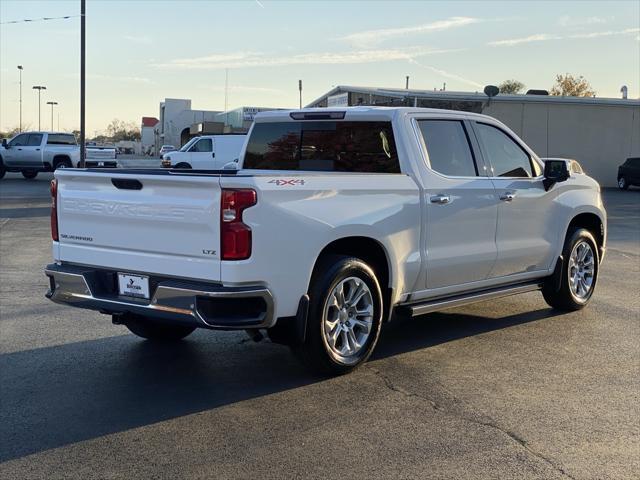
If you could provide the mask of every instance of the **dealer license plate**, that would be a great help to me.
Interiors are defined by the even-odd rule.
[[[149,277],[145,276],[120,273],[118,273],[119,289],[119,293],[122,295],[148,299],[150,298],[149,291]]]

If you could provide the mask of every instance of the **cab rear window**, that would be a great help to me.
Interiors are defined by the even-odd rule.
[[[68,134],[49,134],[47,140],[47,145],[76,145],[76,141],[74,135]]]
[[[247,169],[355,172],[376,173],[400,173],[400,169],[391,122],[308,121],[290,122],[259,123],[255,124],[248,142],[243,167]]]

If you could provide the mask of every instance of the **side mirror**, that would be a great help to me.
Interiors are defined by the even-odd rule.
[[[6,149],[10,148],[9,147],[8,143],[6,138],[4,139],[2,139],[2,146]]]
[[[223,167],[223,170],[238,170],[238,164],[234,161],[226,163]]]
[[[570,176],[568,165],[568,162],[564,160],[554,160],[550,159],[545,161],[544,168],[544,176],[543,185],[547,191],[556,183],[563,182],[567,180]]]

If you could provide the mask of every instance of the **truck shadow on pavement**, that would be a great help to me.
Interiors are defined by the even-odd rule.
[[[159,345],[141,341],[130,334],[0,355],[0,462],[58,447],[179,417],[262,396],[305,386],[323,380],[312,376],[295,360],[286,347],[272,344],[256,345],[250,342],[238,342],[238,335],[202,331],[186,341],[173,345]],[[378,359],[425,348],[458,339],[552,317],[557,314],[549,308],[495,319],[454,313],[438,313],[410,321],[401,320],[386,327],[373,358]]]

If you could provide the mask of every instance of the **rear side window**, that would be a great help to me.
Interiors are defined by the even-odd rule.
[[[248,142],[243,167],[249,169],[321,171],[358,172],[375,173],[400,173],[400,169],[391,122],[361,122],[301,121],[293,122],[259,123],[255,124]]]
[[[76,141],[74,136],[69,134],[48,134],[47,145],[76,145]]]
[[[431,169],[439,173],[449,176],[478,176],[478,171],[471,150],[465,128],[461,121],[437,120],[422,120],[418,122],[428,154]]]
[[[505,133],[496,127],[486,124],[476,123],[480,143],[483,148],[483,153],[487,155],[493,170],[493,176],[500,177],[521,177],[530,178],[534,176],[531,161],[529,155],[512,139]]]
[[[40,146],[42,142],[42,134],[29,134],[29,138],[28,141],[27,146]]]

